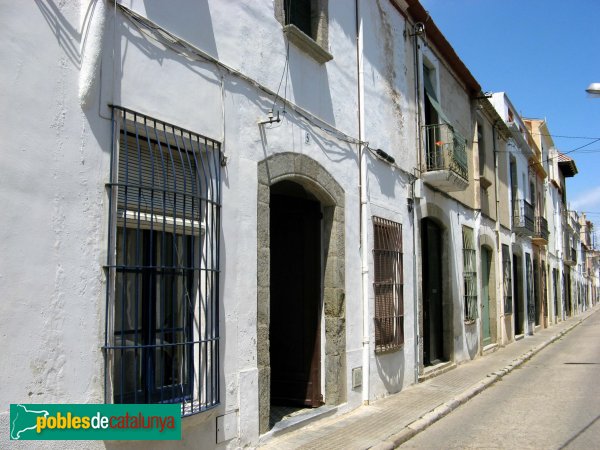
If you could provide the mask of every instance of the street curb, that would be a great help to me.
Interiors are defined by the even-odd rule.
[[[441,404],[408,425],[398,433],[393,434],[383,441],[371,447],[372,450],[392,450],[396,448],[447,415],[455,409],[468,401],[526,362],[543,349],[574,329],[594,313],[597,310],[594,308],[591,312],[540,344],[512,361],[503,368],[495,372],[489,374],[484,378],[467,389],[460,394]]]

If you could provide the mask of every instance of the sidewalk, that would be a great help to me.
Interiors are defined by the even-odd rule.
[[[346,414],[323,419],[297,430],[271,438],[259,448],[264,449],[341,449],[366,449],[371,448],[379,450],[395,448],[449,413],[518,367],[542,349],[573,329],[598,310],[597,306],[577,316],[545,329],[537,331],[533,336],[528,336],[492,353],[461,365],[454,369],[419,384],[411,386],[399,393],[358,408]]]

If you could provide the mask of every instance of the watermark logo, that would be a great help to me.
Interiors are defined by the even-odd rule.
[[[109,404],[10,404],[10,440],[181,440],[181,404],[154,404],[150,405],[124,404],[115,405]]]

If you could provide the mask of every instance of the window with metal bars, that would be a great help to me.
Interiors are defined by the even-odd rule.
[[[117,403],[182,403],[182,416],[204,411],[219,404],[219,308],[220,163],[221,159],[220,143],[178,127],[127,109],[114,106],[113,111],[113,143],[109,189],[110,208],[108,262],[108,281],[105,340],[106,362],[106,401]]]
[[[476,257],[476,253],[474,235],[473,229],[463,225],[463,269],[464,291],[464,299],[465,321],[473,321],[478,318],[477,297],[477,280]]]
[[[395,350],[401,348],[404,342],[404,328],[403,319],[404,313],[403,304],[402,231],[401,224],[378,217],[373,217],[374,237],[374,247],[373,251],[374,263],[374,278],[375,312],[374,316],[375,330],[375,352],[381,352]]]
[[[504,314],[510,314],[513,312],[512,289],[512,268],[509,249],[508,245],[503,244],[502,247],[503,269],[503,282]]]
[[[527,297],[527,306],[528,320],[531,324],[535,322],[535,300],[533,267],[532,262],[531,255],[528,253],[526,253],[526,275]]]

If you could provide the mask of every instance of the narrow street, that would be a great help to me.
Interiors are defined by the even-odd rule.
[[[578,327],[536,355],[528,362],[476,397],[404,444],[399,448],[442,449],[489,448],[502,449],[530,448],[541,449],[589,449],[600,448],[600,330],[600,314],[596,313]]]

